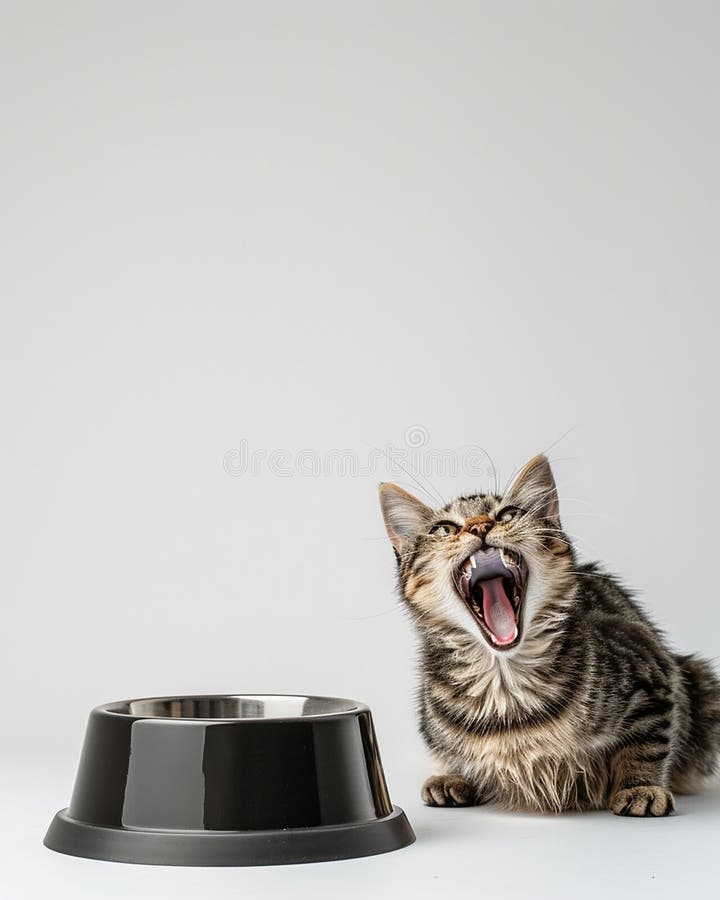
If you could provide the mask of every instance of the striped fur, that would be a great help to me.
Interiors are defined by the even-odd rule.
[[[707,662],[673,653],[627,590],[596,564],[579,564],[572,546],[561,528],[555,484],[546,458],[535,457],[502,496],[491,494],[463,497],[435,511],[394,485],[381,485],[381,506],[398,562],[400,589],[421,639],[420,729],[438,767],[423,787],[423,799],[431,806],[494,802],[507,808],[551,812],[608,808],[621,815],[649,816],[668,815],[674,808],[673,792],[693,792],[715,771],[720,743],[720,684]],[[509,650],[497,650],[483,636],[458,591],[456,574],[463,561],[480,546],[481,538],[467,531],[438,536],[428,531],[441,520],[458,526],[480,515],[494,520],[483,546],[507,548],[520,552],[528,565],[519,642]],[[510,503],[522,512],[504,525],[495,517]]]

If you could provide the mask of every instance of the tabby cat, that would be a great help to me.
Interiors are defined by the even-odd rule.
[[[422,798],[430,806],[461,806],[492,802],[513,809],[553,811],[607,808],[623,816],[666,816],[674,810],[673,792],[695,792],[715,771],[720,741],[720,684],[707,661],[674,653],[625,588],[595,563],[580,564],[560,522],[556,485],[547,459],[541,455],[530,461],[503,495],[481,494],[461,497],[440,510],[433,510],[395,484],[380,485],[381,508],[398,563],[400,589],[421,638],[420,730],[436,762],[436,772],[424,782]]]

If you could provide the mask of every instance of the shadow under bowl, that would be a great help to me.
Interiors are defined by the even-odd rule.
[[[52,850],[76,856],[122,862],[168,865],[229,866],[285,864],[353,858],[391,851],[411,844],[416,838],[404,813],[390,802],[369,707],[341,698],[277,695],[215,695],[140,699],[100,705],[91,712],[70,806],[55,815],[43,843]]]

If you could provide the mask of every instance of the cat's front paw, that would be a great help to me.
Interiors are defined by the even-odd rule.
[[[426,805],[436,807],[457,807],[474,805],[476,801],[475,791],[471,785],[459,776],[452,775],[430,776],[425,782],[422,788],[421,795],[423,801]]]
[[[673,795],[663,787],[655,785],[644,785],[618,790],[610,799],[610,809],[615,815],[638,817],[660,817],[667,816],[673,812],[675,807]]]

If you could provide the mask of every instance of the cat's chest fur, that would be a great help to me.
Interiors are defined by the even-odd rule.
[[[487,798],[516,807],[526,806],[533,809],[546,809],[604,805],[607,788],[607,769],[603,750],[579,739],[572,712],[540,725],[514,726],[488,734],[468,734],[459,747],[466,774],[472,774],[474,782],[481,785]]]
[[[466,667],[426,680],[424,690],[425,713],[424,732],[430,746],[446,767],[479,786],[483,799],[511,807],[539,810],[559,810],[565,808],[591,808],[604,806],[608,788],[607,749],[588,732],[585,713],[575,701],[565,702],[562,685],[550,678],[540,680],[519,668],[515,670],[468,672]]]

